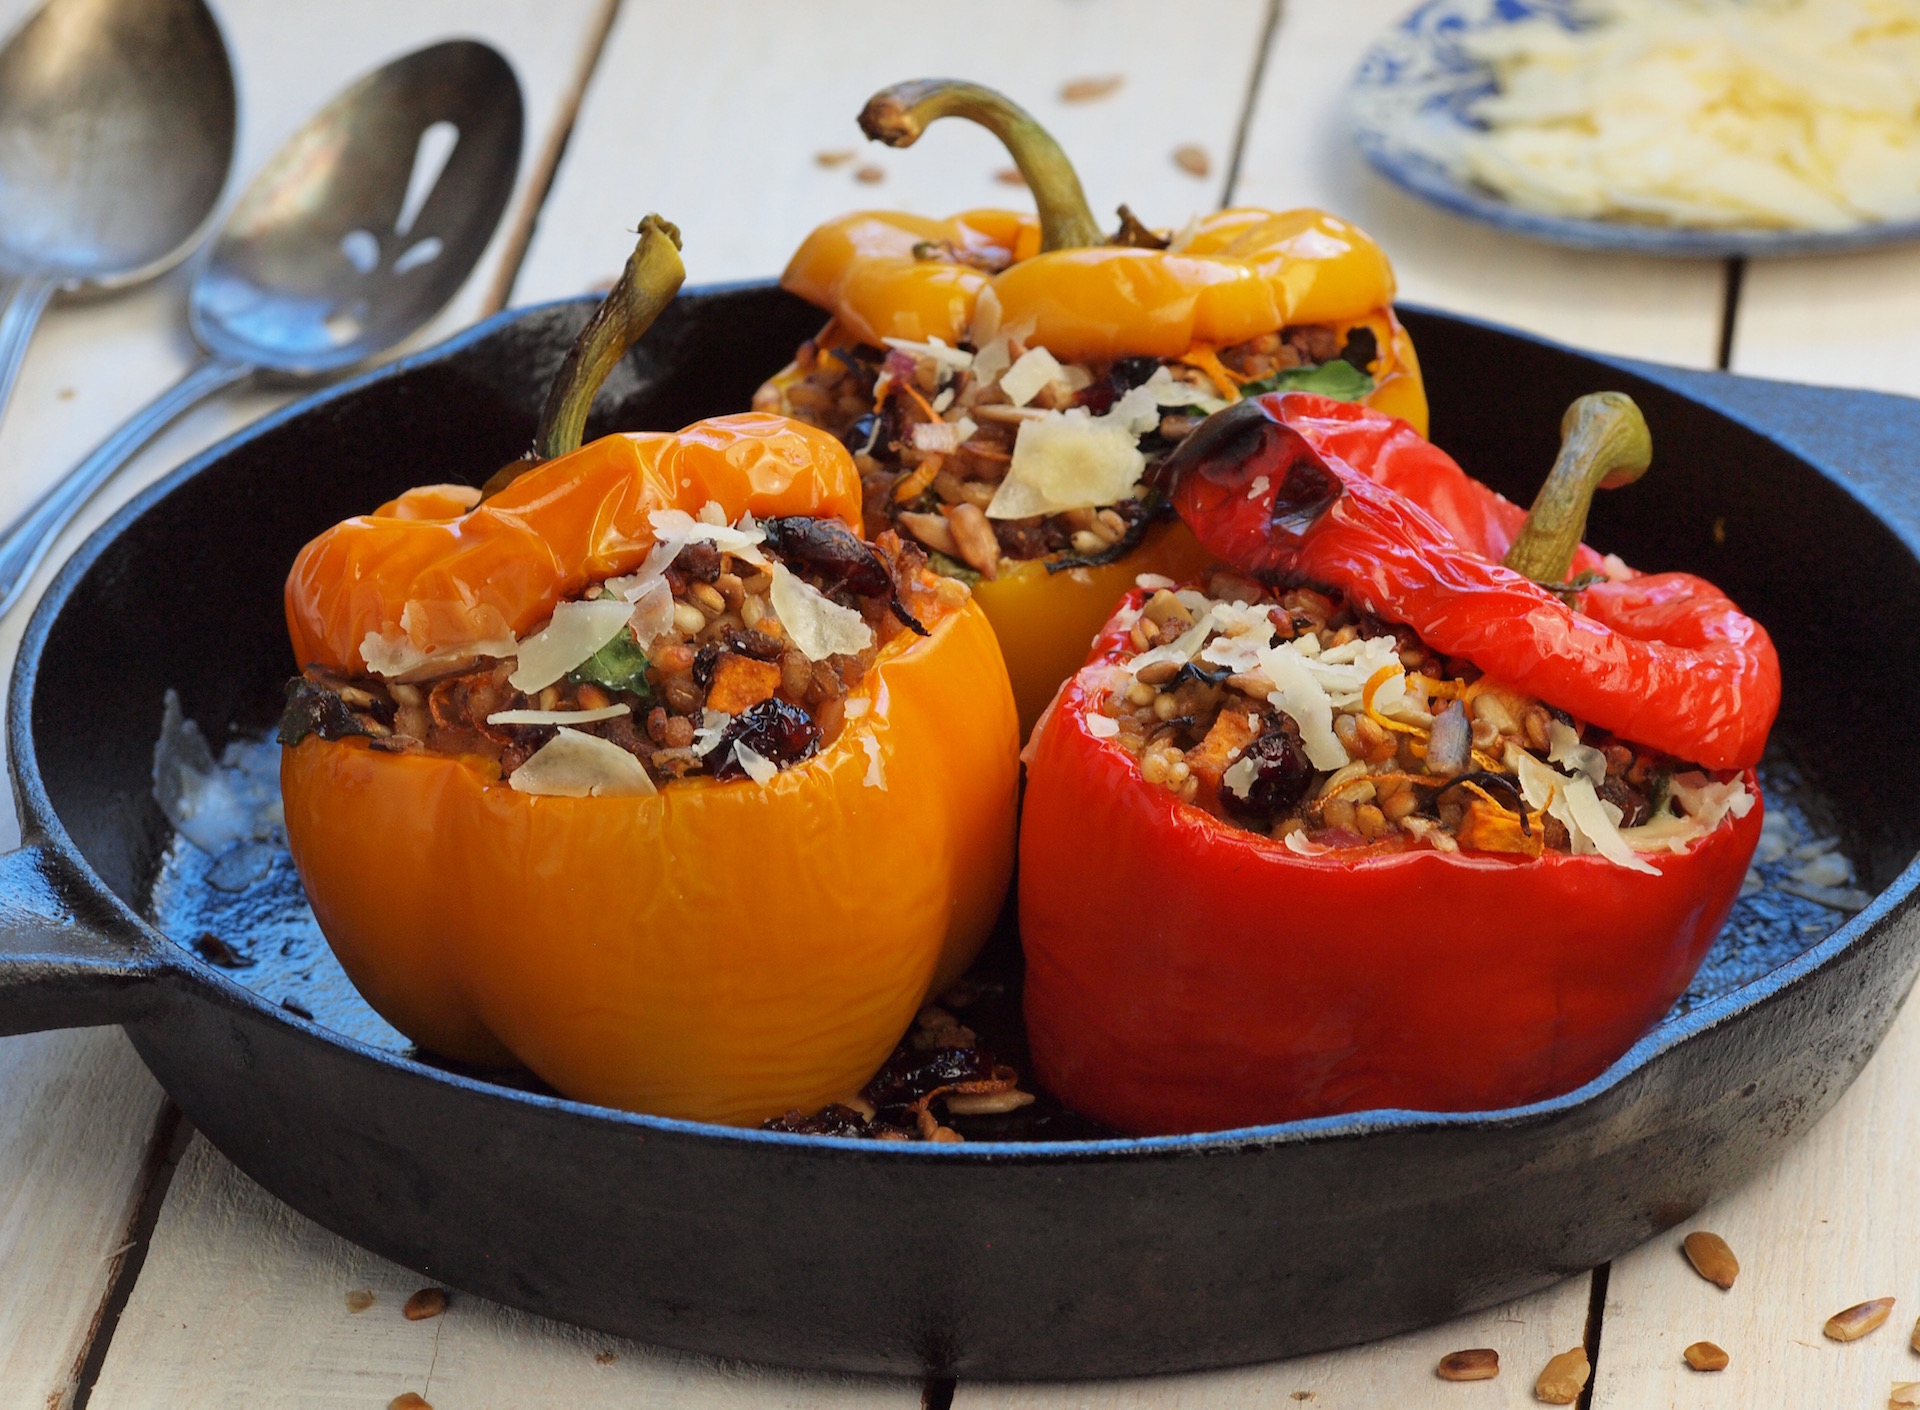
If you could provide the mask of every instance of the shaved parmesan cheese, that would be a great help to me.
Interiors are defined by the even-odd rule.
[[[984,343],[978,344],[972,369],[977,387],[984,388],[993,386],[1009,367],[1011,362],[1008,340],[1005,336],[994,336]]]
[[[1129,672],[1136,678],[1140,670],[1150,665],[1165,662],[1183,666],[1189,663],[1213,630],[1214,622],[1211,608],[1201,614],[1192,627],[1171,643],[1152,649],[1133,658],[1128,665]]]
[[[974,359],[971,353],[948,346],[940,337],[934,336],[923,342],[919,342],[895,337],[887,337],[882,340],[886,346],[914,357],[930,359],[956,371],[966,371],[972,366]]]
[[[1270,486],[1269,478],[1265,475],[1257,475],[1250,484],[1245,498],[1250,501],[1257,500],[1266,493]]]
[[[733,748],[734,758],[753,781],[763,787],[770,783],[779,772],[777,765],[760,754],[744,742],[736,742]]]
[[[882,750],[879,742],[873,735],[869,734],[862,737],[860,742],[869,759],[868,767],[863,778],[863,785],[884,791],[888,789],[885,772]]]
[[[593,723],[631,714],[631,707],[622,702],[595,709],[566,711],[560,710],[515,709],[496,712],[487,716],[487,723],[495,725],[540,726],[550,725],[565,726]]]
[[[1119,724],[1116,719],[1093,710],[1084,713],[1084,723],[1088,733],[1096,738],[1106,739],[1116,737],[1119,732]]]
[[[404,604],[398,626],[366,634],[359,652],[372,673],[394,681],[428,678],[480,657],[513,657],[518,646],[499,611],[486,605],[452,611],[436,611],[410,599]]]
[[[607,740],[564,727],[554,737],[509,776],[508,783],[516,791],[533,795],[575,797],[647,796],[658,791],[643,766],[632,754]]]
[[[1582,774],[1597,786],[1604,783],[1607,768],[1605,756],[1597,749],[1582,744],[1577,733],[1568,724],[1556,719],[1549,723],[1550,760],[1577,774]]]
[[[1155,407],[1196,407],[1208,414],[1224,408],[1228,403],[1192,384],[1175,378],[1169,368],[1163,365],[1138,390],[1151,397]]]
[[[1149,591],[1154,591],[1172,589],[1176,585],[1174,580],[1159,574],[1149,573],[1143,573],[1136,576],[1135,583],[1138,588]]]
[[[1252,757],[1242,757],[1228,767],[1221,776],[1221,783],[1234,797],[1244,800],[1248,798],[1253,784],[1258,776],[1258,765]]]
[[[950,454],[957,450],[961,442],[958,424],[941,421],[927,423],[916,423],[911,429],[912,444],[915,449],[924,453]]]
[[[1275,687],[1268,697],[1270,703],[1294,720],[1300,731],[1302,745],[1315,770],[1334,771],[1349,763],[1347,752],[1332,729],[1332,699],[1311,672],[1311,661],[1288,644],[1264,649],[1260,654],[1260,670]]]
[[[1013,406],[1024,406],[1048,384],[1061,378],[1063,374],[1062,366],[1053,355],[1044,348],[1036,347],[1028,350],[1001,375],[998,385]]]
[[[1617,827],[1618,815],[1616,808],[1611,817],[1596,792],[1592,781],[1584,776],[1567,781],[1563,787],[1570,814],[1594,849],[1608,860],[1627,869],[1658,876],[1658,869],[1640,859],[1622,838]]]
[[[703,709],[701,728],[696,730],[691,746],[692,753],[697,757],[704,757],[717,747],[733,717],[730,713],[709,709]]]
[[[811,661],[820,661],[837,654],[856,655],[872,644],[873,632],[858,612],[835,603],[778,563],[772,566],[771,604],[790,641]]]
[[[724,512],[718,504],[710,501],[702,510],[702,518],[696,519],[682,510],[674,509],[651,511],[649,520],[657,539],[662,542],[677,538],[681,545],[693,541],[711,542],[720,551],[730,553],[748,562],[764,566],[767,561],[757,548],[765,539],[764,532],[746,518],[738,528],[725,523]]]
[[[674,604],[669,583],[663,576],[649,579],[637,591],[637,595],[629,599],[633,604],[630,625],[637,643],[643,651],[651,648],[654,642],[672,627],[674,619]]]
[[[1002,305],[993,286],[989,284],[982,286],[977,296],[967,339],[977,349],[982,348],[998,335],[1003,314]]]
[[[1021,423],[1007,474],[985,512],[990,519],[1020,519],[1067,510],[1110,505],[1130,496],[1146,466],[1145,457],[1137,447],[1138,432],[1130,428],[1122,414],[1126,398],[1105,416],[1094,418],[1082,407]]]
[[[1510,742],[1504,760],[1516,772],[1523,797],[1531,808],[1547,812],[1568,830],[1572,854],[1577,856],[1598,853],[1611,862],[1629,870],[1658,875],[1658,870],[1640,859],[1618,828],[1619,810],[1599,799],[1591,780],[1584,776],[1569,778]]]
[[[1313,843],[1308,839],[1303,831],[1292,831],[1285,836],[1284,844],[1290,852],[1303,856],[1321,856],[1334,849]]]
[[[933,411],[937,414],[942,414],[952,405],[955,395],[953,388],[949,387],[939,393],[931,403]]]
[[[1752,808],[1754,800],[1747,790],[1743,779],[1738,777],[1727,783],[1715,783],[1695,771],[1676,775],[1671,782],[1672,795],[1686,813],[1697,818],[1708,828],[1715,827],[1729,813],[1736,818],[1744,818]]]
[[[548,627],[520,643],[518,667],[508,679],[515,689],[530,695],[552,684],[600,650],[628,625],[633,606],[620,598],[558,604]]]

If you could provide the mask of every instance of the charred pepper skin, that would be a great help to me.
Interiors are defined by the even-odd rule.
[[[425,1048],[475,1065],[523,1065],[572,1098],[675,1117],[745,1125],[848,1097],[882,1064],[926,997],[960,975],[990,931],[1011,873],[1018,767],[1014,706],[998,649],[984,616],[969,602],[919,636],[899,633],[849,695],[867,705],[832,744],[768,782],[687,779],[640,798],[532,797],[509,788],[491,759],[374,751],[365,739],[306,736],[282,753],[282,785],[290,847],[322,930],[352,980],[381,1015]],[[468,633],[502,620],[522,634],[593,580],[635,570],[653,545],[649,511],[719,503],[729,519],[808,515],[858,523],[859,479],[844,449],[823,433],[768,416],[705,421],[672,436],[612,436],[526,471],[476,510],[472,492],[430,487],[334,527],[303,550],[287,583],[288,629],[303,660],[358,675],[365,635],[412,622],[422,651],[457,651]],[[769,751],[812,747],[795,721],[754,717]],[[912,838],[912,864],[896,866],[903,838]]]
[[[1136,1135],[1222,1130],[1370,1109],[1491,1110],[1545,1099],[1590,1081],[1672,1007],[1727,918],[1758,842],[1762,816],[1755,776],[1744,775],[1757,805],[1677,855],[1654,856],[1658,877],[1627,871],[1597,856],[1465,854],[1354,848],[1309,857],[1208,814],[1143,779],[1131,755],[1087,731],[1085,716],[1104,696],[1111,667],[1131,654],[1123,632],[1113,628],[1096,645],[1089,667],[1067,684],[1031,746],[1023,808],[1019,874],[1026,1019],[1037,1080],[1071,1109]]]

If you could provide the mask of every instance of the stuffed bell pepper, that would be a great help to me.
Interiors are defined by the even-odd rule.
[[[756,413],[703,421],[674,434],[617,434],[576,450],[594,389],[681,281],[676,232],[650,217],[633,260],[562,370],[532,458],[507,468],[487,489],[429,485],[325,531],[301,552],[286,583],[287,626],[304,673],[289,685],[282,772],[288,840],[320,926],[348,974],[379,1013],[427,1050],[472,1064],[525,1066],[569,1097],[676,1117],[743,1124],[848,1098],[881,1066],[930,993],[959,975],[987,935],[1010,877],[1017,770],[1014,704],[991,628],[962,584],[927,571],[924,551],[893,534],[861,539],[859,474],[839,441],[818,429]]]
[[[1563,1093],[1596,1076],[1664,1013],[1684,988],[1734,903],[1760,834],[1759,760],[1780,699],[1779,663],[1766,632],[1709,583],[1685,573],[1641,574],[1580,544],[1594,488],[1635,479],[1651,459],[1646,424],[1624,396],[1585,397],[1568,413],[1561,455],[1529,515],[1472,479],[1401,420],[1308,394],[1275,394],[1241,403],[1191,435],[1166,465],[1169,494],[1202,543],[1230,565],[1197,587],[1152,580],[1127,597],[1031,742],[1019,864],[1027,1015],[1037,1076],[1070,1107],[1134,1133],[1220,1129],[1365,1109],[1473,1110],[1507,1107]]]
[[[1029,115],[1001,95],[968,83],[919,80],[876,94],[860,119],[869,137],[908,147],[930,121],[953,115],[985,124],[1005,143],[1034,195],[1039,218],[983,209],[940,221],[897,212],[857,212],[811,233],[788,265],[782,284],[833,315],[793,364],[762,388],[754,407],[798,417],[844,438],[861,467],[868,532],[891,528],[927,548],[939,570],[966,576],[999,635],[1026,729],[1072,670],[1118,598],[1142,571],[1185,577],[1208,560],[1152,487],[1150,468],[1215,409],[1261,391],[1301,387],[1383,408],[1425,428],[1426,402],[1412,345],[1392,313],[1393,274],[1381,250],[1359,230],[1323,212],[1233,209],[1202,216],[1175,234],[1148,230],[1123,205],[1118,233],[1103,233],[1061,148]]]

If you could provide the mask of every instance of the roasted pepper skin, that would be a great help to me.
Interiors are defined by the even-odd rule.
[[[1676,855],[1653,855],[1659,877],[1630,872],[1597,856],[1515,856],[1359,849],[1309,857],[1217,819],[1141,778],[1135,760],[1084,727],[1126,645],[1109,630],[1038,731],[1029,757],[1020,846],[1020,925],[1026,959],[1025,1008],[1037,1079],[1069,1107],[1135,1135],[1228,1129],[1374,1108],[1459,1111],[1512,1107],[1569,1091],[1599,1074],[1672,1006],[1728,916],[1758,840],[1762,814],[1755,777],[1745,775],[1757,806]]]
[[[317,918],[347,973],[379,1012],[426,1049],[485,1066],[519,1061],[567,1096],[666,1116],[740,1124],[848,1097],[883,1060],[927,996],[965,969],[992,926],[1011,871],[1018,763],[1014,705],[990,626],[971,602],[920,636],[898,635],[849,698],[869,702],[831,746],[771,782],[684,780],[645,798],[540,798],[512,791],[489,759],[377,752],[364,740],[307,738],[282,753],[282,784],[290,846]],[[456,508],[462,496],[425,490],[330,531],[303,553],[288,586],[289,625],[305,659],[354,672],[359,639],[398,622],[404,602],[482,604],[523,631],[592,578],[635,568],[652,542],[647,510],[721,502],[729,517],[825,512],[857,524],[858,475],[832,438],[774,417],[704,422],[675,438],[609,438],[539,468],[462,518],[402,516]],[[450,606],[417,614],[448,630],[464,618]],[[439,635],[420,649],[456,649],[457,635]]]
[[[1292,573],[1339,588],[1382,617],[1411,626],[1430,647],[1473,662],[1489,675],[1637,743],[1713,769],[1742,769],[1758,763],[1780,703],[1779,659],[1767,632],[1708,581],[1686,573],[1637,574],[1625,568],[1573,595],[1571,605],[1499,563],[1524,515],[1403,424],[1366,408],[1296,392],[1259,397],[1242,412],[1248,434],[1264,429],[1269,445],[1232,466],[1183,476],[1173,493],[1176,506],[1205,547],[1246,569]],[[1337,481],[1338,499],[1299,539],[1273,531],[1275,506],[1302,477]],[[1574,570],[1601,569],[1605,560],[1584,545],[1575,555]]]
[[[1064,361],[1105,362],[1128,356],[1181,357],[1198,348],[1221,348],[1297,323],[1378,324],[1377,386],[1370,401],[1424,429],[1428,409],[1410,339],[1389,316],[1395,281],[1383,252],[1364,232],[1330,214],[1309,209],[1278,213],[1241,207],[1201,217],[1179,252],[1110,246],[1042,251],[1039,221],[1007,211],[976,210],[943,221],[893,212],[858,212],[829,222],[808,235],[782,276],[782,286],[830,312],[851,338],[879,347],[887,337],[924,341],[935,336],[953,346],[965,339],[980,292],[991,285],[1002,306],[1002,327],[1033,326],[1026,340]],[[929,242],[1005,268],[996,275],[964,263],[915,256]]]
[[[1644,854],[1659,875],[1632,872],[1597,855],[1449,853],[1383,843],[1309,855],[1228,824],[1145,781],[1129,754],[1087,731],[1085,717],[1124,674],[1131,594],[1030,744],[1021,838],[1020,905],[1029,1036],[1039,1079],[1071,1107],[1133,1133],[1222,1129],[1374,1108],[1454,1111],[1510,1107],[1563,1093],[1598,1075],[1672,1005],[1729,915],[1758,841],[1763,809],[1754,772],[1779,703],[1779,665],[1767,634],[1708,583],[1685,574],[1640,575],[1581,546],[1573,566],[1615,575],[1566,601],[1499,564],[1525,516],[1393,417],[1324,398],[1285,393],[1217,415],[1166,462],[1174,504],[1204,545],[1241,570],[1333,585],[1382,618],[1412,626],[1426,644],[1622,737],[1719,770],[1740,770],[1756,805],[1677,853]]]

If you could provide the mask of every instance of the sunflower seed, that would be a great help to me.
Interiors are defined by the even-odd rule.
[[[1684,1358],[1695,1371],[1712,1372],[1725,1369],[1730,1359],[1727,1352],[1715,1344],[1707,1341],[1701,1341],[1689,1345],[1683,1353]]]
[[[409,1297],[403,1309],[404,1316],[411,1321],[425,1320],[441,1315],[448,1307],[449,1295],[445,1289],[437,1287],[426,1287],[418,1290]]]
[[[1437,1368],[1437,1374],[1442,1379],[1450,1381],[1472,1381],[1495,1378],[1499,1369],[1499,1358],[1496,1349],[1479,1348],[1452,1352],[1442,1357]]]
[[[1879,1327],[1888,1319],[1895,1302],[1895,1298],[1887,1297],[1860,1303],[1830,1317],[1824,1325],[1824,1335],[1839,1342],[1856,1340]]]
[[[1731,1289],[1739,1272],[1739,1263],[1725,1240],[1719,1235],[1704,1231],[1696,1231],[1687,1235],[1683,1245],[1686,1255],[1700,1276],[1724,1289]]]

